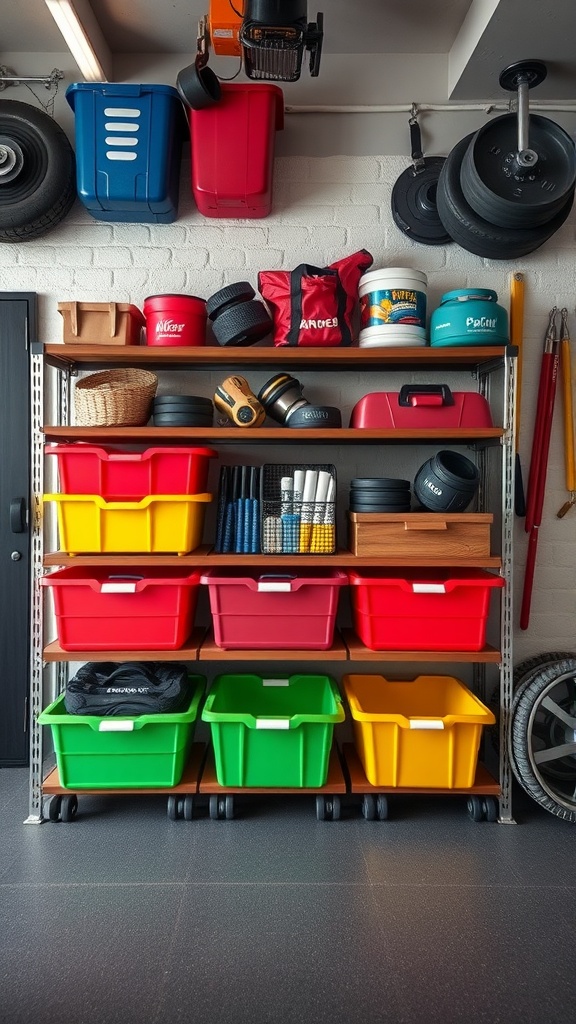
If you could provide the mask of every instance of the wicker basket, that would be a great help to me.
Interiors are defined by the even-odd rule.
[[[152,402],[157,389],[158,379],[154,373],[146,370],[129,368],[100,371],[78,381],[74,390],[74,406],[77,425],[90,426],[116,426],[146,425],[151,415]]]

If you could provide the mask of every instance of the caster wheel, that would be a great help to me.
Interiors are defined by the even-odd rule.
[[[178,800],[175,796],[171,795],[167,799],[167,815],[170,820],[177,820],[179,816]]]
[[[49,800],[48,807],[48,817],[51,822],[58,822],[60,819],[60,810],[62,798],[60,795],[55,795]]]
[[[60,813],[60,818],[62,822],[70,822],[75,818],[78,807],[78,801],[75,794],[61,796]]]
[[[365,819],[370,821],[375,820],[376,814],[376,802],[374,798],[371,794],[366,794],[363,796],[362,807],[362,814]]]
[[[389,806],[387,797],[382,794],[378,794],[376,802],[376,810],[377,816],[379,821],[384,821],[388,819],[389,815]]]
[[[219,799],[217,795],[211,795],[209,799],[209,816],[211,820],[219,820]]]
[[[483,800],[479,797],[474,795],[468,798],[467,805],[467,810],[470,818],[475,822],[479,822],[484,820],[484,811]]]
[[[195,803],[193,794],[187,794],[184,798],[182,802],[182,809],[181,813],[185,821],[192,821],[194,816],[194,809]]]
[[[329,820],[336,821],[340,819],[341,805],[339,796],[334,795],[327,798],[325,802],[326,814],[326,819]]]
[[[318,821],[322,821],[326,820],[327,815],[326,800],[324,797],[320,795],[316,797],[316,816]]]
[[[490,796],[483,798],[482,802],[486,821],[492,823],[498,821],[499,809],[497,800]]]
[[[226,820],[230,820],[234,819],[235,814],[234,799],[233,795],[228,795],[225,799],[224,815]]]

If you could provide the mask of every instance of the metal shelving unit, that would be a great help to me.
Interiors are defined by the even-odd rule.
[[[500,551],[484,558],[430,559],[398,559],[354,556],[349,550],[330,556],[275,556],[275,563],[290,565],[376,566],[417,565],[480,567],[497,570],[505,581],[500,602],[499,648],[488,645],[482,652],[377,652],[366,649],[349,629],[339,633],[330,652],[320,652],[325,660],[337,661],[469,663],[473,666],[474,686],[481,697],[485,697],[487,664],[499,666],[499,779],[483,778],[484,792],[498,795],[500,823],[513,823],[507,729],[512,703],[512,562],[514,453],[515,349],[509,347],[370,349],[280,349],[257,347],[233,350],[217,348],[174,348],[48,345],[32,361],[34,476],[37,514],[33,534],[33,567],[35,579],[47,567],[59,565],[153,564],[174,565],[262,565],[270,555],[214,555],[206,545],[187,556],[153,555],[70,555],[60,552],[42,552],[43,441],[84,440],[103,443],[211,442],[226,447],[248,440],[240,428],[87,428],[70,426],[69,405],[72,378],[80,371],[117,366],[145,366],[156,370],[277,369],[279,363],[286,367],[322,371],[329,360],[330,370],[364,370],[368,376],[389,370],[447,370],[470,373],[480,394],[490,400],[490,381],[499,374],[499,427],[444,430],[288,430],[284,428],[259,428],[251,433],[250,444],[336,444],[346,441],[348,445],[466,445],[475,449],[480,472],[479,507],[484,510],[496,463],[501,486]],[[50,666],[54,694],[64,687],[68,661],[96,660],[95,652],[63,653],[56,640],[44,647],[41,588],[35,584],[32,599],[30,812],[28,822],[41,822],[43,811],[43,765],[41,728],[36,722],[43,703],[45,667]],[[313,652],[234,652],[217,649],[209,633],[201,629],[177,652],[146,652],[146,657],[194,661],[293,660],[315,660]],[[55,369],[57,425],[42,425],[44,365]],[[107,652],[97,657],[122,661],[138,657],[135,652]]]

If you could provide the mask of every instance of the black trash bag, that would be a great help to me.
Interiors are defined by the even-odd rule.
[[[128,662],[119,664],[111,662],[90,662],[83,665],[74,677],[67,683],[64,703],[68,713],[77,715],[118,716],[179,712],[187,708],[191,698],[191,686],[186,665],[179,663],[147,662]]]

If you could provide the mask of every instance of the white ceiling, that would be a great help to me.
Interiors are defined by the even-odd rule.
[[[503,67],[522,58],[538,58],[548,65],[548,78],[538,89],[538,99],[576,99],[576,0],[320,0],[308,2],[308,18],[313,21],[319,7],[324,13],[324,54],[364,55],[366,60],[355,62],[356,75],[373,77],[375,60],[398,59],[398,55],[443,55],[447,61],[446,99],[467,100],[503,97],[497,78]],[[182,57],[182,66],[190,62],[194,54],[198,18],[209,10],[207,0],[91,0],[91,7],[113,55],[144,54]],[[37,54],[61,53],[64,48],[62,38],[43,0],[30,0],[10,3],[4,0],[0,30],[0,55],[16,53]],[[410,96],[410,60],[404,71],[407,92]]]

